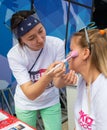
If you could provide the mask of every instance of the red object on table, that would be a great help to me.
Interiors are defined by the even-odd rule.
[[[19,125],[18,124],[18,123],[24,126],[25,128],[22,129],[25,130],[29,130],[27,129],[32,130],[36,130],[36,128],[33,128],[29,126],[25,123],[21,121],[15,117],[6,112],[2,110],[0,110],[0,130],[3,130],[5,128],[9,128],[5,130],[11,130],[11,128],[15,127],[15,124]]]

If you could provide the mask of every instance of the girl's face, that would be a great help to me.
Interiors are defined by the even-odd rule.
[[[78,36],[79,37],[75,36],[73,37],[72,38],[70,44],[70,50],[73,51],[77,51],[78,52],[78,56],[74,58],[71,58],[68,62],[69,65],[69,69],[72,69],[76,71],[74,72],[80,73],[81,67],[83,63],[83,59],[84,49],[80,47],[79,43],[80,37]]]
[[[32,50],[36,51],[39,50],[44,47],[44,45],[46,38],[46,33],[45,29],[41,23],[37,24],[36,26],[23,36],[21,38],[21,42],[25,44],[27,46]]]

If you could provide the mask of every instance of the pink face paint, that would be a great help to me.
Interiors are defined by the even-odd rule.
[[[68,57],[61,62],[65,62],[64,63],[68,61],[69,59],[74,58],[78,56],[78,52],[76,51],[72,51]]]
[[[71,54],[65,59],[61,61],[65,63],[70,59],[78,56],[78,52],[76,51],[72,51]],[[50,73],[59,67],[60,67],[61,64],[58,64],[48,72],[46,73],[49,74]]]

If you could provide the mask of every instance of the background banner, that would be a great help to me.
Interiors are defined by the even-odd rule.
[[[26,10],[26,9],[30,10],[32,6],[32,2],[35,8],[38,15],[46,29],[47,33],[47,35],[51,35],[56,36],[60,38],[65,41],[66,45],[65,48],[67,54],[69,51],[69,39],[72,34],[88,24],[89,23],[91,19],[92,9],[92,0],[44,0],[46,1],[40,0],[0,0],[0,56],[0,62],[4,61],[4,58],[6,61],[6,57],[7,53],[9,50],[13,45],[13,41],[12,34],[10,30],[10,19],[13,13],[14,13],[20,10]],[[4,70],[2,69],[4,66],[5,65],[1,63],[0,66],[0,73],[1,73],[0,77],[2,77],[2,75],[4,72]],[[1,59],[2,57],[2,61]]]
[[[43,3],[43,1],[39,0],[35,0],[34,3],[34,5],[36,9],[37,13],[42,21],[45,27],[46,27],[47,33],[48,35],[52,35],[57,36],[64,40],[65,40],[66,46],[66,52],[70,51],[69,50],[69,37],[75,32],[79,30],[85,26],[91,21],[92,9],[93,1],[91,0],[87,1],[87,0],[54,0],[47,0],[47,1]]]

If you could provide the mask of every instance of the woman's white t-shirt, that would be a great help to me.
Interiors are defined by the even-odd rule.
[[[85,81],[81,78],[83,77],[80,78],[77,90],[78,90],[77,98],[75,106],[74,115],[75,113],[75,120],[76,130],[106,130],[107,128],[107,96],[107,78],[102,74],[100,74],[95,81],[91,84],[90,89],[90,102],[89,104],[87,89]]]
[[[25,110],[36,110],[48,107],[53,105],[59,102],[59,92],[58,88],[57,88],[51,84],[50,85],[39,97],[34,100],[33,101],[28,99],[24,94],[20,87],[20,85],[21,85],[31,80],[30,76],[28,72],[32,66],[40,52],[41,51],[34,51],[30,50],[27,46],[25,46],[22,48],[18,43],[9,51],[7,55],[10,67],[17,82],[17,85],[14,98],[15,100],[15,106],[18,108]],[[55,61],[60,61],[64,59],[65,57],[65,50],[64,43],[61,39],[54,37],[50,36],[46,36],[46,41],[42,52],[40,55],[40,56],[32,70],[32,71],[36,72],[36,80],[40,80],[39,79],[42,75],[48,66]]]

